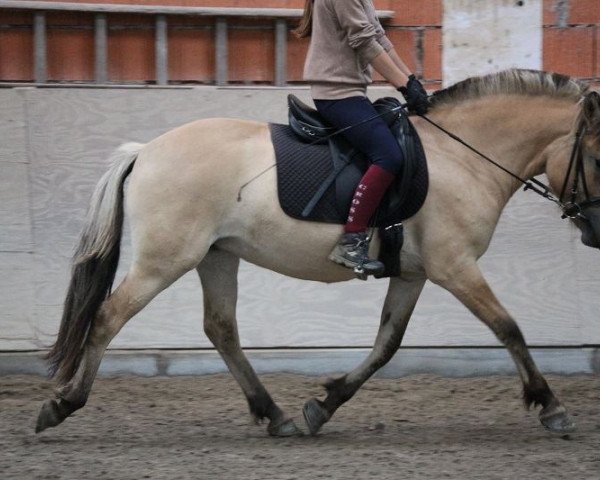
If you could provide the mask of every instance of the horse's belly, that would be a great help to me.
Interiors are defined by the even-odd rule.
[[[295,242],[283,239],[272,238],[260,245],[253,245],[236,238],[220,239],[215,245],[232,253],[250,263],[276,272],[294,278],[330,283],[346,281],[355,278],[354,273],[349,269],[338,266],[327,259],[328,252],[319,252],[315,251],[309,252],[302,248],[295,248]]]

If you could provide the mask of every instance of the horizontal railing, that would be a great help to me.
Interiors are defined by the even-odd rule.
[[[211,17],[215,19],[214,27],[215,37],[215,81],[217,85],[226,85],[228,81],[228,18],[265,18],[274,20],[274,85],[285,86],[287,79],[287,56],[288,20],[301,17],[302,9],[268,8],[248,8],[190,7],[147,5],[81,3],[8,0],[0,0],[0,9],[24,10],[33,12],[33,69],[35,82],[42,84],[47,82],[47,51],[46,12],[85,12],[94,14],[94,37],[95,83],[104,84],[108,82],[108,51],[107,44],[108,28],[107,15],[116,14],[142,14],[155,16],[155,55],[156,85],[168,85],[168,47],[167,34],[168,28],[167,15]],[[394,11],[377,11],[380,19],[393,18]]]
[[[302,9],[268,8],[246,8],[224,7],[194,7],[124,4],[83,3],[4,0],[0,2],[0,8],[6,8],[51,11],[67,11],[107,13],[117,13],[177,15],[240,17],[295,18],[299,18],[302,14]]]

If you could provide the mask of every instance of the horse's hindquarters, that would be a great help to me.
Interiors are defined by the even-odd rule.
[[[215,244],[247,261],[292,277],[328,282],[343,281],[354,277],[352,272],[328,261],[327,257],[341,232],[341,226],[300,221],[285,215],[278,203],[275,169],[267,170],[274,162],[274,153],[267,125],[253,122],[215,119],[195,122],[176,129],[151,142],[140,154],[131,176],[127,194],[127,208],[131,223],[135,259],[151,263],[158,269],[166,261],[191,269],[198,265],[209,247]]]

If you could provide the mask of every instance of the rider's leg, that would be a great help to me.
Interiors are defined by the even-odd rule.
[[[380,261],[368,259],[368,239],[367,230],[370,220],[387,190],[401,168],[404,160],[402,152],[396,140],[388,127],[382,119],[378,117],[375,109],[367,98],[358,96],[339,100],[315,100],[315,105],[324,118],[336,128],[340,129],[354,125],[343,134],[348,142],[367,156],[371,165],[361,180],[354,194],[347,222],[344,229],[344,233],[330,256],[331,260],[352,268],[360,267],[368,274],[374,274],[384,270]]]

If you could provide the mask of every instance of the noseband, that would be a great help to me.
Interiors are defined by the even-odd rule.
[[[563,211],[562,218],[578,219],[588,220],[582,210],[593,206],[600,205],[600,197],[591,197],[589,191],[585,174],[585,166],[583,156],[582,141],[587,129],[582,119],[575,136],[575,141],[572,149],[568,166],[558,202]],[[573,179],[571,189],[569,193],[569,199],[565,202],[567,195],[567,186],[572,171],[573,173]],[[580,202],[575,201],[580,192],[580,185],[584,196],[584,200]]]

